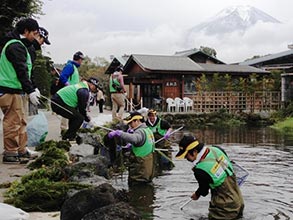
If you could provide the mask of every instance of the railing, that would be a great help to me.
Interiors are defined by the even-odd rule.
[[[216,112],[221,109],[225,109],[231,113],[239,113],[244,112],[251,113],[255,113],[263,111],[275,111],[281,108],[281,92],[271,91],[258,91],[253,93],[249,93],[232,91],[228,92],[197,92],[191,95],[185,95],[192,99],[194,104],[193,109],[194,112]]]
[[[126,111],[130,112],[143,107],[143,103],[142,98],[141,98],[139,103],[136,102],[136,104],[132,98],[128,99],[126,96],[125,99]]]

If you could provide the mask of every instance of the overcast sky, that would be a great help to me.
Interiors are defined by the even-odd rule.
[[[287,50],[287,45],[293,43],[293,19],[292,12],[293,0],[167,0],[73,0],[69,1],[61,0],[43,0],[44,4],[43,9],[44,15],[38,19],[40,26],[44,26],[49,32],[50,45],[43,48],[45,55],[49,53],[55,63],[65,63],[77,51],[81,51],[90,58],[103,57],[110,61],[110,55],[119,56],[126,54],[148,54],[171,55],[177,51],[191,49],[183,46],[182,41],[185,31],[210,18],[226,7],[238,5],[247,5],[254,6],[282,22],[282,25],[258,25],[246,32],[244,36],[233,34],[227,36],[223,39],[212,37],[199,36],[192,48],[203,46],[213,47],[217,52],[217,58],[228,63],[243,61],[255,55],[263,55],[280,52]]]

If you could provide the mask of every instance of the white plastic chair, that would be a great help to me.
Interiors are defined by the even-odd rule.
[[[193,100],[188,97],[184,97],[183,100],[185,105],[185,109],[186,113],[190,108],[191,112],[193,109]]]
[[[175,100],[176,110],[178,112],[182,111],[180,110],[184,111],[185,110],[185,106],[184,102],[181,98],[177,97],[173,100]]]
[[[168,98],[166,99],[167,107],[167,111],[170,112],[172,111],[173,108],[175,112],[176,110],[176,105],[174,99],[170,98]]]

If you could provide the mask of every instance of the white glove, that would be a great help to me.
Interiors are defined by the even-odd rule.
[[[41,96],[40,92],[38,88],[35,88],[35,92],[37,93],[37,97],[40,97]]]
[[[30,101],[32,102],[32,104],[36,105],[40,104],[39,99],[40,95],[35,91],[29,94]]]
[[[84,121],[82,125],[82,128],[86,128],[90,129],[94,127],[94,125],[91,121],[89,122]]]
[[[88,127],[90,128],[94,128],[94,124],[91,120],[89,123],[88,121]]]

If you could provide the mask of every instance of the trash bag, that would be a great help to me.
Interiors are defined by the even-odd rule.
[[[37,146],[44,142],[48,133],[48,122],[46,117],[44,113],[43,112],[39,112],[28,124],[27,126],[28,146]]]
[[[3,220],[28,220],[29,218],[29,214],[21,209],[15,207],[4,203],[0,203],[0,211],[1,215],[0,219]]]

